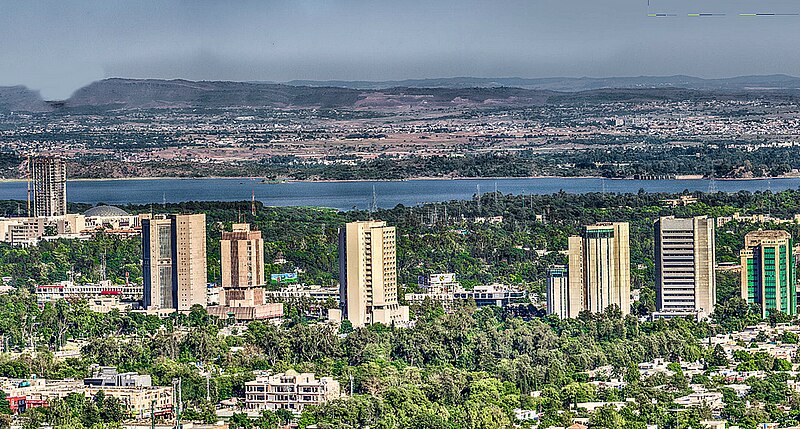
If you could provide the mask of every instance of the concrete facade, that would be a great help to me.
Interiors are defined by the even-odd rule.
[[[142,221],[143,268],[144,290],[144,308],[149,309],[174,309],[180,311],[189,311],[193,305],[207,306],[206,281],[207,277],[205,214],[172,215],[168,217],[163,216]]]
[[[568,238],[568,282],[570,317],[576,317],[573,315],[575,309],[586,310],[596,313],[602,312],[611,305],[617,305],[624,316],[630,313],[630,262],[629,225],[625,222],[605,222],[586,226],[583,236],[574,236]]]
[[[265,285],[264,264],[264,242],[260,231],[252,231],[249,224],[234,224],[231,232],[223,232],[220,243],[221,247],[221,282],[223,288],[238,288]]]
[[[348,223],[340,232],[340,286],[341,300],[346,318],[356,327],[363,326],[374,323],[381,323],[389,325],[395,322],[409,322],[408,307],[398,305],[398,296],[396,258],[395,228],[386,226],[385,222],[377,221],[360,221]]]
[[[31,193],[32,192],[33,211],[32,215],[35,217],[43,217],[62,216],[67,214],[66,182],[67,178],[65,161],[58,157],[43,156],[31,158],[30,163],[30,172],[32,183]]]
[[[313,373],[300,373],[290,370],[285,373],[256,377],[256,380],[245,383],[245,397],[246,409],[259,411],[266,410],[275,411],[281,409],[286,409],[296,414],[300,414],[307,405],[318,405],[341,396],[339,383],[331,377],[323,377],[316,379]]]
[[[693,315],[699,319],[707,317],[713,312],[716,301],[715,246],[714,220],[704,216],[681,219],[670,216],[661,218],[655,222],[654,229],[656,284],[656,299],[657,313],[654,317],[677,315]]]

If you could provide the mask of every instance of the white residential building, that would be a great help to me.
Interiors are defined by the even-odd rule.
[[[285,373],[257,377],[255,381],[245,382],[245,402],[247,411],[254,411],[286,409],[296,414],[300,414],[307,405],[318,405],[341,396],[340,386],[337,380],[330,377],[323,377],[316,379],[313,373],[300,373],[290,370]]]

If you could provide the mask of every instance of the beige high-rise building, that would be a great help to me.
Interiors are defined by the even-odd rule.
[[[656,303],[657,311],[653,317],[693,316],[699,319],[707,317],[713,312],[716,300],[715,245],[714,220],[704,216],[682,219],[670,216],[660,218],[654,224],[655,236]]]
[[[264,242],[260,231],[252,231],[249,224],[234,224],[231,232],[223,232],[221,240],[221,287],[226,288],[240,288],[252,286],[261,286],[265,284],[264,263]]]
[[[409,319],[408,306],[399,306],[396,261],[395,227],[387,227],[384,221],[359,221],[349,223],[340,230],[339,237],[340,293],[341,301],[346,318],[356,327],[377,323],[389,325],[395,322],[407,322]]]
[[[630,265],[629,224],[624,222],[613,223],[600,223],[586,226],[583,237],[569,237],[568,246],[568,267],[569,289],[576,292],[580,289],[582,297],[581,309],[597,313],[602,312],[611,305],[617,305],[624,316],[630,313]]]
[[[58,157],[46,156],[37,157],[31,158],[29,167],[32,183],[33,217],[44,217],[63,216],[67,214],[66,182],[67,181],[66,166],[64,159]]]
[[[207,306],[207,274],[205,213],[204,214],[180,215],[162,216],[142,221],[143,268],[144,286],[144,305],[146,309],[174,309],[180,311],[189,311],[193,305]]]
[[[583,308],[583,292],[580,281],[570,281],[569,269],[561,264],[548,268],[547,287],[547,314],[553,314],[557,315],[561,318],[575,318]],[[572,262],[573,266],[580,263],[579,259],[577,262]]]

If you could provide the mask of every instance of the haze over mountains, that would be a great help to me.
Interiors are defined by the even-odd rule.
[[[486,78],[464,77],[401,80],[389,81],[336,81],[293,80],[285,83],[289,85],[318,86],[328,86],[359,89],[380,89],[396,87],[434,87],[457,88],[486,87],[511,87],[568,92],[574,92],[601,89],[622,88],[681,88],[705,90],[791,89],[800,89],[800,78],[786,75],[770,75],[744,76],[730,78],[706,79],[683,75],[667,76],[614,77],[598,78],[587,77],[573,78],[564,77],[544,78]]]
[[[95,82],[77,90],[69,99],[61,101],[44,101],[38,92],[20,86],[0,87],[0,110],[36,112],[89,108],[98,109],[188,108],[268,107],[285,108],[414,108],[504,106],[533,106],[556,103],[604,101],[625,101],[671,99],[742,98],[765,96],[772,98],[796,97],[800,92],[800,78],[783,75],[749,76],[721,79],[705,79],[686,76],[651,77],[571,78],[447,78],[376,82],[360,81],[293,81],[286,83],[141,79],[110,78]]]

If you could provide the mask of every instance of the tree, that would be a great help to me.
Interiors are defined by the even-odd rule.
[[[294,414],[286,408],[282,408],[275,411],[275,415],[277,418],[279,423],[285,425],[290,423],[294,418]]]
[[[726,354],[724,350],[720,344],[717,344],[708,358],[707,362],[709,366],[716,367],[724,367],[728,366],[729,362]]]
[[[626,370],[624,377],[624,381],[628,384],[634,384],[640,381],[641,374],[637,365],[633,363],[631,363]]]
[[[342,334],[348,334],[353,331],[353,326],[351,322],[347,319],[345,319],[341,321],[340,328],[339,332]]]
[[[612,405],[606,405],[595,410],[590,416],[589,425],[592,429],[598,428],[599,429],[610,429],[625,428],[625,421],[614,408]]]
[[[594,394],[594,386],[587,383],[572,382],[565,386],[562,390],[561,396],[564,400],[565,406],[569,407],[571,403],[575,409],[579,401],[589,401]]]
[[[797,344],[800,337],[796,333],[789,331],[784,331],[782,335],[781,341],[786,344]]]
[[[276,413],[272,411],[268,410],[263,410],[260,416],[255,420],[254,424],[260,429],[273,429],[279,424],[280,420]]]
[[[244,413],[234,413],[231,417],[229,421],[229,425],[231,428],[238,429],[238,428],[251,429],[253,428],[253,423],[251,419]]]
[[[4,391],[0,390],[0,414],[4,414],[8,415],[12,414],[12,411],[10,407],[9,403],[7,399],[7,395]]]

